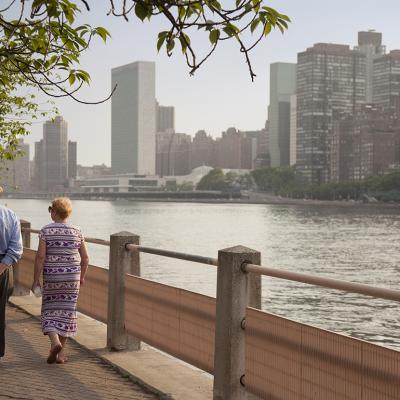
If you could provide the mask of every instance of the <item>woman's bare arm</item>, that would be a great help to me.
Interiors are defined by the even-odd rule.
[[[86,245],[84,241],[83,241],[79,249],[79,251],[81,259],[81,266],[80,283],[83,284],[87,271],[89,263],[89,258]]]
[[[32,286],[32,291],[35,286],[41,285],[40,284],[40,277],[42,273],[44,263],[46,254],[46,242],[40,238],[38,248],[35,259],[34,272],[34,278]]]

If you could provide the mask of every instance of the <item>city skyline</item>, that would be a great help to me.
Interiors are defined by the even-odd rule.
[[[118,24],[110,23],[111,19],[91,16],[93,23],[108,26],[113,37],[107,47],[97,42],[91,52],[83,60],[83,64],[92,74],[92,85],[83,91],[81,97],[85,100],[96,100],[105,96],[109,91],[110,83],[109,72],[111,68],[138,60],[156,61],[157,100],[162,104],[174,106],[176,111],[176,130],[193,136],[197,130],[203,129],[213,137],[218,136],[231,125],[241,130],[261,129],[267,117],[268,95],[269,64],[275,62],[296,62],[297,53],[318,42],[344,43],[353,46],[357,43],[357,31],[373,28],[381,32],[388,51],[399,47],[397,22],[395,22],[396,9],[400,10],[400,5],[392,1],[384,1],[381,18],[377,19],[373,7],[373,1],[366,1],[361,9],[357,4],[350,4],[342,2],[324,5],[324,10],[320,9],[318,2],[309,0],[307,8],[293,1],[282,2],[275,0],[270,4],[289,15],[294,20],[285,36],[275,31],[254,53],[252,57],[257,77],[255,83],[251,83],[244,61],[236,49],[223,45],[218,53],[193,77],[189,77],[184,62],[179,54],[170,59],[162,53],[158,55],[155,47],[157,24]],[[62,115],[69,121],[71,139],[79,142],[83,145],[78,151],[78,163],[85,165],[99,164],[103,162],[110,166],[110,135],[111,117],[110,102],[97,106],[82,106],[70,100],[56,101]],[[40,137],[41,123],[34,125],[32,135],[26,140],[31,144]],[[135,40],[136,34],[150,38],[145,43]],[[330,20],[319,20],[320,15],[328,11],[330,16]],[[199,43],[201,48],[207,44],[204,40]],[[353,20],[353,15],[357,15],[357,21]],[[128,33],[133,40],[127,40]],[[314,23],[306,23],[312,18]],[[90,153],[84,151],[91,147]],[[99,64],[99,56],[103,60]]]

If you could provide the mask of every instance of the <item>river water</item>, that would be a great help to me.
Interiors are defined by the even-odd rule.
[[[396,289],[400,289],[400,208],[341,207],[300,205],[296,206],[229,204],[161,203],[118,201],[74,201],[74,211],[70,221],[80,226],[85,236],[108,239],[110,234],[125,230],[140,235],[142,245],[213,257],[217,257],[218,250],[240,244],[262,252],[262,265]],[[291,319],[392,347],[400,350],[400,304],[392,302],[267,277],[263,277],[263,309]],[[141,254],[142,276],[154,280],[215,297],[216,283],[216,267]],[[29,220],[34,228],[39,228],[49,222],[48,202],[43,200],[1,199],[2,203],[15,210],[20,218]],[[91,264],[107,266],[108,261],[107,247],[89,245]],[[33,240],[34,247],[38,240]]]

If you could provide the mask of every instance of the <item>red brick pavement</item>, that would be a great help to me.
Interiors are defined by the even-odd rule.
[[[71,341],[68,344],[69,363],[62,365],[53,364],[49,366],[46,362],[49,348],[48,338],[42,334],[39,322],[27,314],[15,308],[9,306],[7,311],[6,354],[4,358],[0,360],[0,399],[41,400],[101,400],[105,399],[132,400],[149,400],[158,399],[156,395],[149,393],[123,376],[94,356]]]

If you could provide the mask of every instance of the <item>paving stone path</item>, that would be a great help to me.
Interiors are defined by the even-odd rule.
[[[132,382],[94,356],[71,341],[68,344],[68,352],[69,362],[63,365],[59,364],[47,365],[46,360],[49,348],[48,338],[42,334],[39,322],[29,315],[18,309],[8,306],[7,312],[6,349],[6,355],[0,361],[0,399],[37,400],[101,400],[105,399],[132,400],[153,400],[159,398]]]

